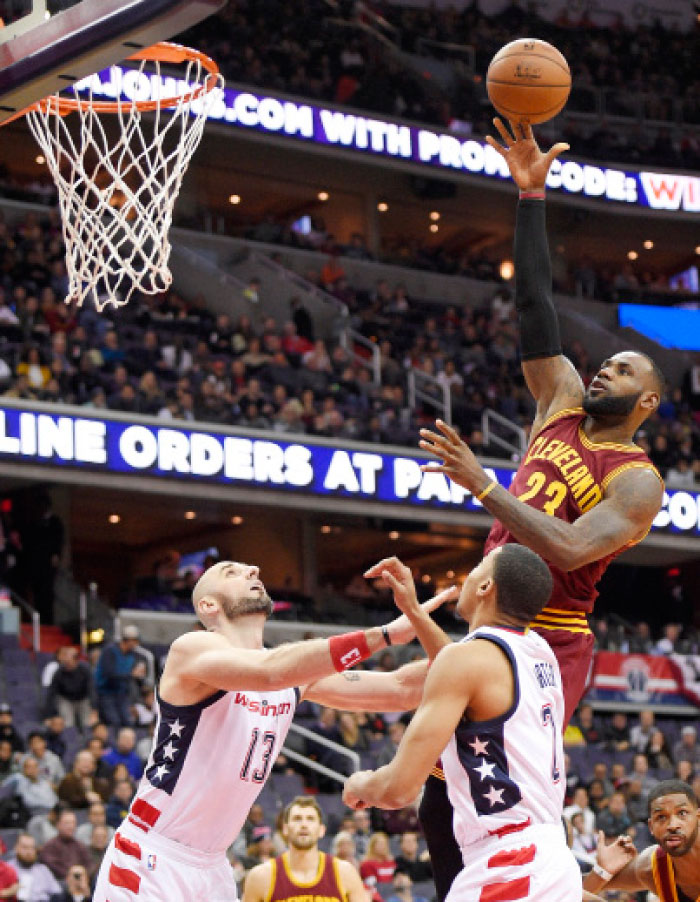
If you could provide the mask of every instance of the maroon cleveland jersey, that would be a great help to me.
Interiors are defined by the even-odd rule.
[[[583,425],[586,415],[582,408],[561,410],[549,417],[531,442],[509,489],[510,493],[529,505],[571,524],[602,500],[608,487],[617,476],[631,468],[651,469],[661,481],[661,476],[642,449],[635,445],[591,441],[584,432]],[[551,565],[554,584],[550,602],[532,625],[546,629],[586,627],[585,614],[591,612],[597,595],[596,584],[612,560],[625,549],[628,545],[604,557],[567,573]],[[499,521],[495,521],[485,543],[485,553],[516,539]]]
[[[320,851],[318,869],[314,879],[309,883],[294,882],[290,866],[287,852],[273,860],[272,865],[273,871],[270,891],[266,902],[346,902],[347,894],[342,885],[337,866],[337,859]]]

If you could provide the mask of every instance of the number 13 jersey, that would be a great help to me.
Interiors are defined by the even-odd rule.
[[[128,815],[128,821],[145,832],[153,831],[169,839],[204,852],[224,852],[240,832],[251,808],[269,775],[270,769],[284,742],[299,698],[298,689],[265,692],[244,691],[217,692],[200,703],[186,706],[172,705],[158,697],[158,714],[150,756]]]
[[[559,666],[552,650],[546,641],[531,630],[523,631],[502,627],[480,627],[468,635],[463,642],[486,639],[498,645],[510,661],[514,682],[514,698],[510,709],[502,717],[476,722],[463,717],[441,756],[449,798],[454,810],[454,833],[460,849],[491,836],[505,835],[530,825],[557,824],[561,820],[566,781],[563,754],[562,725],[564,714],[564,703]]]
[[[661,477],[641,447],[607,442],[595,443],[588,438],[583,428],[586,415],[582,408],[561,410],[548,419],[531,442],[509,489],[510,493],[528,505],[569,523],[573,523],[603,500],[610,483],[623,472],[633,468],[651,469],[661,481]],[[565,572],[550,565],[554,583],[553,592],[546,609],[534,625],[551,609],[562,613],[567,610],[591,613],[597,594],[595,586],[612,560],[633,542],[615,552],[570,572]],[[494,548],[518,540],[497,520],[493,525],[485,543],[484,554],[489,553]]]

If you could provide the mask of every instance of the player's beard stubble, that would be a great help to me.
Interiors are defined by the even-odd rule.
[[[626,395],[612,395],[592,396],[586,392],[582,405],[585,412],[591,417],[605,419],[620,419],[629,416],[634,409],[642,393],[641,389],[639,392]]]
[[[273,602],[267,593],[263,592],[258,596],[251,596],[233,601],[224,597],[221,602],[223,613],[229,621],[234,621],[243,616],[253,614],[263,613],[266,617],[270,617],[273,611]]]

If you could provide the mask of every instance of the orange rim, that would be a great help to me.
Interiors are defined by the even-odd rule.
[[[216,62],[201,51],[170,42],[160,42],[137,52],[126,59],[133,60],[142,60],[165,63],[180,64],[191,61],[200,63],[208,74],[204,82],[185,94],[145,101],[108,101],[79,99],[52,95],[26,108],[16,115],[13,119],[32,111],[41,111],[63,115],[80,110],[87,106],[100,113],[117,113],[127,107],[132,106],[143,112],[173,107],[182,102],[188,103],[205,95],[219,85],[220,71]]]

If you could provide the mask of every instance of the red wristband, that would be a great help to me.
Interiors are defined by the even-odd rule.
[[[525,191],[520,191],[519,195],[519,199],[530,199],[545,200],[545,190],[527,190]]]
[[[371,653],[364,631],[358,631],[350,633],[329,637],[329,649],[335,671],[341,672],[370,657]]]

